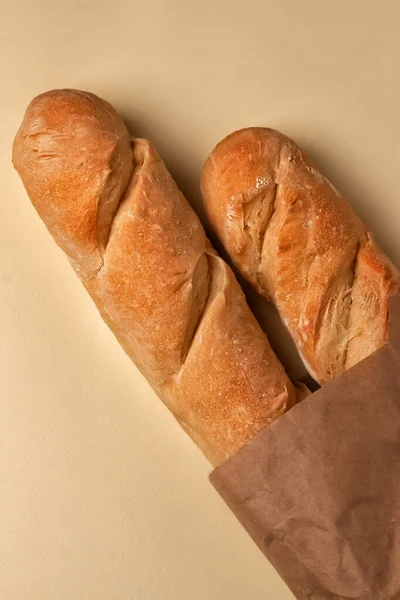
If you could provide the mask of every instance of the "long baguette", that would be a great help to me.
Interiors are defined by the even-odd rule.
[[[328,382],[382,346],[387,341],[388,299],[399,287],[399,273],[375,243],[373,235],[358,217],[350,206],[292,140],[275,130],[262,128],[249,128],[232,133],[218,144],[206,162],[202,177],[202,190],[207,216],[237,268],[261,294],[275,303],[311,374],[320,383]]]
[[[34,206],[94,300],[102,316],[128,354],[181,424],[213,464],[218,464],[295,403],[295,393],[290,381],[246,303],[244,296],[231,270],[212,248],[197,217],[177,187],[151,143],[147,140],[131,138],[121,118],[110,105],[92,94],[73,90],[55,90],[38,96],[30,103],[14,143],[13,160]]]

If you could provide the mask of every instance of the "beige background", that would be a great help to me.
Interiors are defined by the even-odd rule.
[[[0,597],[5,600],[134,600],[290,600],[291,594],[244,533],[208,483],[209,465],[172,419],[101,322],[88,296],[35,214],[10,163],[11,141],[30,98],[52,87],[78,87],[100,94],[122,111],[134,133],[150,135],[194,207],[199,207],[198,180],[202,164],[214,144],[232,129],[255,124],[281,128],[306,148],[372,227],[389,255],[400,263],[399,224],[400,76],[399,2],[357,0],[216,1],[158,0],[113,2],[101,0],[0,0],[0,116],[0,171],[2,186],[0,219]]]

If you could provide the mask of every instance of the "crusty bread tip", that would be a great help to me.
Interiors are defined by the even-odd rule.
[[[236,267],[261,294],[275,303],[298,348],[311,375],[320,383],[328,382],[382,346],[387,341],[388,299],[399,287],[399,273],[378,247],[372,234],[344,199],[293,141],[275,130],[255,127],[234,132],[219,143],[206,161],[202,176],[202,192],[207,216]]]

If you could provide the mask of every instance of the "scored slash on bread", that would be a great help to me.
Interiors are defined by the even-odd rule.
[[[219,143],[206,161],[202,176],[202,192],[207,216],[237,269],[262,295],[274,303],[291,334],[309,372],[320,383],[328,382],[382,346],[387,341],[388,298],[399,286],[399,273],[375,243],[373,235],[332,185],[292,140],[275,130],[255,127],[234,132]]]
[[[38,96],[30,104],[14,141],[13,162],[37,211],[94,300],[102,316],[128,354],[181,424],[213,464],[219,464],[294,404],[296,400],[293,386],[251,311],[231,270],[212,248],[198,218],[179,190],[150,141],[132,138],[119,115],[108,103],[91,94],[74,90],[55,90]]]

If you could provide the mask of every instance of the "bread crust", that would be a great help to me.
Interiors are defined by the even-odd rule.
[[[338,192],[300,148],[288,137],[272,129],[254,127],[234,132],[219,143],[204,165],[201,187],[207,216],[233,262],[243,276],[265,297],[274,303],[291,334],[310,374],[321,384],[333,379],[383,345],[387,339],[388,298],[399,286],[399,273],[378,247],[372,234]]]
[[[150,384],[213,464],[219,464],[296,402],[293,386],[252,313],[231,270],[212,248],[198,218],[180,192],[153,145],[147,140],[132,138],[118,114],[109,104],[91,94],[74,90],[53,90],[36,98],[30,103],[14,143],[13,160],[34,206],[93,298],[102,316]]]

